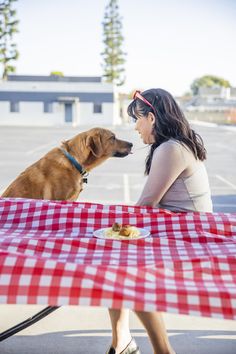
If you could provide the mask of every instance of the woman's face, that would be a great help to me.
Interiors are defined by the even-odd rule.
[[[143,116],[139,115],[138,114],[135,129],[136,130],[137,130],[140,135],[142,139],[144,144],[151,144],[155,142],[154,136],[153,133],[153,127],[155,122],[155,118],[153,114],[149,112],[147,116]]]

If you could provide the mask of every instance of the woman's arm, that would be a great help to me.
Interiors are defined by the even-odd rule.
[[[167,142],[160,145],[154,152],[150,170],[146,183],[144,187],[141,195],[136,205],[148,205],[153,206],[157,205],[173,183],[181,173],[185,170],[187,166],[183,154],[181,145],[177,143],[171,143]]]

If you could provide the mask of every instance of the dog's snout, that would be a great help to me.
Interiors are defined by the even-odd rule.
[[[133,147],[133,143],[131,143],[129,142],[128,144],[131,149]]]

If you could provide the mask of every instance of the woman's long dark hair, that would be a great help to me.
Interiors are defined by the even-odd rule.
[[[155,122],[153,130],[155,141],[151,146],[149,153],[146,160],[145,174],[149,175],[154,150],[164,142],[172,138],[187,146],[193,153],[196,159],[198,159],[202,161],[206,159],[206,150],[202,139],[200,135],[194,132],[190,127],[189,123],[171,94],[162,89],[151,89],[143,92],[140,94],[144,97],[151,103],[155,110],[141,100],[137,98],[132,101],[128,107],[128,115],[132,117],[136,121],[138,116],[147,116],[150,111],[155,115]]]

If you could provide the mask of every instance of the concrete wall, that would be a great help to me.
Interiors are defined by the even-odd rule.
[[[19,112],[10,112],[10,102],[0,101],[0,125],[7,125],[38,126],[56,126],[66,124],[71,124],[75,126],[84,125],[90,125],[94,126],[119,124],[119,118],[115,123],[114,116],[114,104],[110,103],[102,103],[102,113],[93,113],[93,103],[81,103],[79,102],[73,103],[73,123],[66,123],[65,120],[64,103],[52,103],[52,113],[44,113],[44,107],[43,102],[19,102]]]
[[[5,91],[19,91],[42,92],[59,92],[63,91],[68,93],[73,91],[89,93],[89,92],[112,93],[113,91],[113,85],[108,83],[103,83],[97,82],[99,83],[70,82],[47,82],[31,81],[27,82],[17,81],[0,81],[0,91],[4,90]]]
[[[0,125],[46,126],[50,126],[67,124],[71,124],[75,126],[82,125],[89,125],[93,126],[121,124],[121,121],[119,116],[118,101],[116,98],[115,87],[111,84],[100,82],[60,82],[20,81],[0,81]],[[73,123],[65,123],[65,102],[72,103]],[[19,112],[10,112],[10,102],[19,102]],[[52,113],[44,113],[44,102],[52,102]],[[94,103],[102,105],[102,113],[94,113]]]
[[[78,119],[79,125],[98,125],[96,126],[105,125],[111,125],[115,124],[114,119],[113,110],[114,112],[114,105],[116,104],[104,103],[102,105],[102,113],[93,113],[93,104],[89,103],[79,103],[78,108]]]
[[[184,112],[185,116],[190,120],[206,121],[218,124],[236,124],[236,112],[235,110],[232,110],[228,111],[207,111],[201,112],[195,111],[191,112],[187,111]]]
[[[47,126],[60,125],[64,123],[64,107],[63,107],[57,103],[53,103],[53,113],[44,113],[43,103],[39,102],[19,102],[19,108],[20,112],[10,112],[10,102],[0,102],[0,125],[6,125],[39,126]]]

